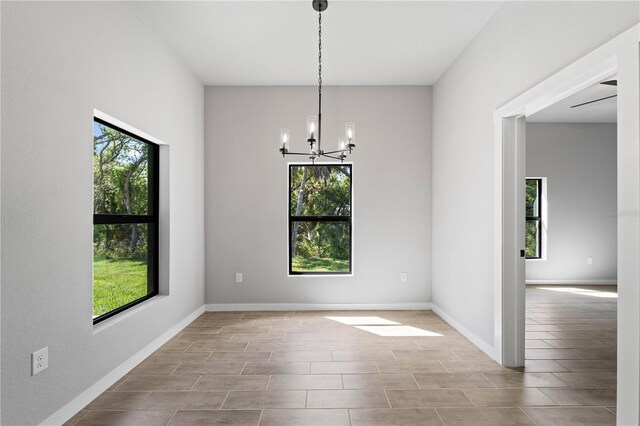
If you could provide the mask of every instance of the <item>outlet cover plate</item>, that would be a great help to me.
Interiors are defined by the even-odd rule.
[[[236,273],[235,276],[235,282],[238,283],[242,283],[243,281],[243,274],[241,273]]]
[[[48,367],[48,347],[45,347],[31,354],[32,368],[32,376],[44,370]]]
[[[404,283],[408,282],[408,273],[406,272],[401,272],[400,277],[400,281]]]

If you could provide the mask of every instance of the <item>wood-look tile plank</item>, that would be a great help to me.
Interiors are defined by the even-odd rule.
[[[143,425],[147,426],[164,425],[170,420],[174,413],[172,410],[152,411],[137,411],[99,410],[89,411],[77,421],[76,425],[129,425],[134,426]]]
[[[534,425],[537,423],[521,409],[516,407],[510,408],[490,408],[483,407],[479,408],[437,408],[436,411],[444,421],[446,425],[465,426],[472,426],[517,425]]]
[[[309,390],[307,397],[307,408],[389,408],[389,404],[383,390]]]
[[[549,406],[556,405],[552,399],[536,388],[512,388],[510,389],[465,389],[464,392],[475,405],[479,407],[496,407],[519,406]]]
[[[421,389],[451,388],[494,388],[495,386],[481,373],[468,373],[427,374],[413,374]]]
[[[344,362],[311,362],[311,374],[347,374],[370,373],[378,373],[378,369],[375,362],[371,361],[348,361]]]
[[[411,374],[344,374],[342,378],[344,389],[419,389],[418,385]]]
[[[616,390],[609,388],[602,388],[558,389],[544,388],[540,390],[559,405],[599,406],[615,406],[616,402]]]
[[[252,375],[275,374],[310,374],[310,362],[264,362],[262,363],[247,363],[242,371],[242,375]]]
[[[386,393],[392,408],[410,408],[433,407],[457,407],[474,406],[471,401],[460,389],[424,389],[420,390],[387,390]]]
[[[616,416],[611,412],[605,408],[599,407],[524,407],[523,410],[539,424],[546,425],[568,426],[569,425],[596,425],[600,426],[616,424]]]
[[[243,426],[258,425],[261,414],[261,410],[192,410],[188,411],[177,411],[169,424],[174,426],[183,425],[230,425]]]
[[[510,388],[533,387],[567,387],[568,385],[563,381],[558,378],[551,373],[524,373],[510,372],[508,373],[484,373],[485,377],[494,384],[497,388]]]
[[[271,409],[267,409],[263,411],[259,426],[280,426],[284,425],[291,426],[321,426],[325,425],[338,426],[350,426],[349,414],[348,410],[344,409],[289,409],[285,410]]]
[[[425,425],[423,426],[444,425],[438,414],[433,408],[403,409],[386,409],[349,409],[353,426],[379,426],[386,425],[405,426]]]
[[[267,391],[230,391],[222,407],[224,409],[246,410],[274,408],[305,408],[306,395],[306,391],[290,390],[271,390]]]
[[[343,388],[341,375],[336,375],[322,374],[318,375],[296,374],[291,375],[272,375],[269,384],[269,389],[286,390],[322,390],[341,389]]]
[[[262,391],[267,390],[267,386],[269,382],[270,376],[268,375],[235,375],[231,376],[225,375],[209,375],[207,376],[201,376],[197,383],[195,385],[192,390],[197,391],[235,390],[256,391]]]

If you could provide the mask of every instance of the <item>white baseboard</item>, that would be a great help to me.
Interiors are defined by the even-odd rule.
[[[204,306],[201,306],[139,351],[71,401],[43,422],[42,425],[62,425],[114,384],[146,358],[172,338],[194,320],[204,312]]]
[[[526,285],[617,285],[617,279],[613,278],[613,279],[582,280],[526,280]]]
[[[225,303],[223,304],[209,304],[205,305],[205,310],[210,312],[235,311],[298,311],[321,310],[431,310],[431,303],[393,303],[371,304],[334,304],[312,303],[255,303],[229,304]]]
[[[494,346],[487,343],[465,327],[456,321],[450,316],[436,305],[432,304],[432,310],[450,325],[480,349],[493,359],[495,360],[497,355]]]

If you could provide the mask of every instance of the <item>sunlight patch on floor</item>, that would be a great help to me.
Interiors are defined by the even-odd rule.
[[[411,326],[403,325],[399,325],[397,326],[356,326],[354,327],[383,337],[442,337],[443,335]]]
[[[337,317],[335,316],[331,317],[327,316],[325,318],[342,323],[348,325],[399,325],[399,323],[382,318],[378,317]]]
[[[574,294],[603,298],[618,298],[618,294],[614,292],[601,291],[589,289],[584,289],[572,287],[537,287],[542,290],[547,290],[559,292],[566,292]]]
[[[325,318],[347,325],[351,325],[360,330],[368,332],[383,337],[441,337],[444,335],[415,327],[406,325],[379,317],[341,316],[326,316]]]

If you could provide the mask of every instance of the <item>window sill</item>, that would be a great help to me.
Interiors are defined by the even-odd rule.
[[[93,326],[93,334],[96,335],[116,324],[151,306],[161,303],[169,297],[168,295],[157,295],[128,309],[112,317],[106,319]]]
[[[287,274],[288,278],[317,278],[315,277],[322,278],[337,278],[350,277],[354,277],[355,273],[352,273],[348,274]]]

